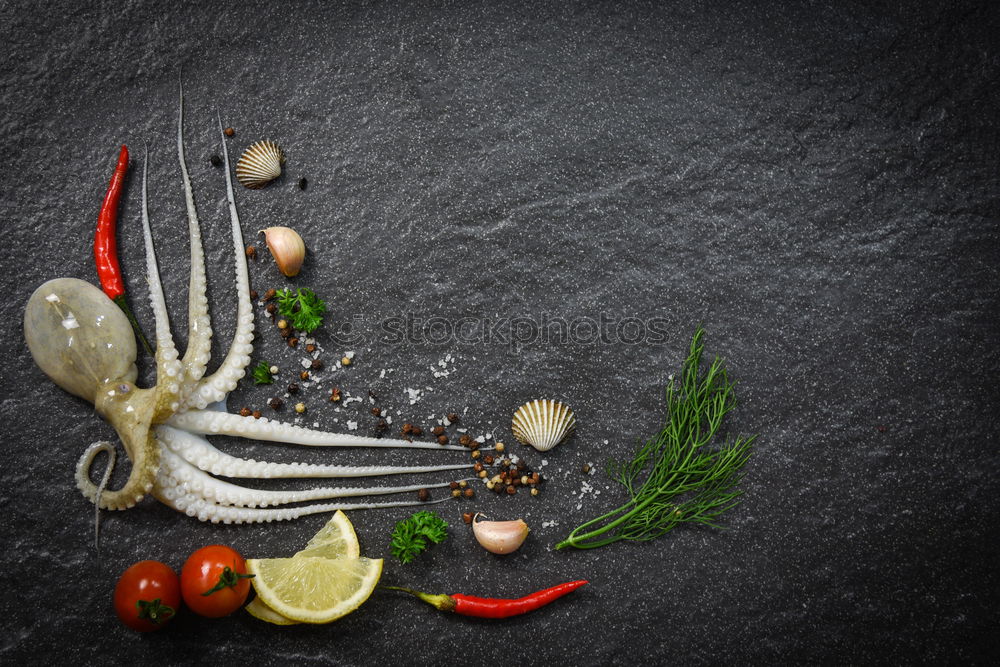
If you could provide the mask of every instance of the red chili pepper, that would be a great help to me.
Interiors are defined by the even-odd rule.
[[[96,266],[102,289],[122,310],[129,320],[147,352],[152,355],[152,351],[125,299],[124,283],[117,258],[116,237],[116,227],[119,203],[129,162],[129,154],[126,146],[122,145],[117,164],[111,179],[99,214],[98,223],[93,245]]]
[[[560,584],[517,599],[484,598],[459,594],[448,595],[440,594],[428,594],[401,587],[385,586],[384,588],[402,591],[415,596],[439,610],[452,612],[467,616],[486,618],[504,618],[526,613],[542,607],[588,583],[585,579]]]

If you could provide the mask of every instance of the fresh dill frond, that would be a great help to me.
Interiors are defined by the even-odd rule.
[[[271,384],[273,381],[273,377],[270,371],[270,365],[263,361],[261,361],[253,369],[252,374],[255,384]]]
[[[391,539],[391,554],[403,564],[411,562],[421,553],[429,547],[428,542],[438,544],[444,541],[447,537],[447,530],[448,524],[435,513],[428,511],[418,511],[409,518],[396,523]]]
[[[729,381],[722,360],[715,358],[704,373],[701,368],[703,329],[699,327],[694,335],[679,378],[671,378],[666,390],[667,420],[661,431],[639,447],[629,461],[611,461],[607,473],[629,493],[630,500],[616,509],[578,526],[556,548],[595,548],[621,540],[646,541],[660,537],[682,523],[693,523],[716,527],[718,517],[738,503],[741,492],[737,487],[743,476],[743,468],[751,455],[751,445],[757,436],[745,437],[739,436],[715,449],[710,445],[721,427],[724,416],[735,407],[735,385]]]
[[[326,311],[326,304],[311,290],[307,288],[298,288],[294,292],[288,289],[277,290],[276,295],[280,315],[288,319],[294,329],[307,333],[311,333],[323,323],[323,316]]]

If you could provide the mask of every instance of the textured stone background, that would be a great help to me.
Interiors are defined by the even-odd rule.
[[[352,5],[245,1],[237,3],[2,3],[3,245],[0,267],[9,313],[2,378],[3,467],[0,659],[91,663],[210,660],[228,663],[606,664],[645,663],[986,662],[997,657],[998,597],[997,308],[1000,15],[996,3],[793,3],[630,3],[618,8],[581,3]],[[378,591],[360,611],[328,627],[271,628],[244,614],[211,622],[183,615],[165,633],[139,637],[120,627],[109,606],[116,576],[134,560],[156,557],[178,568],[193,548],[218,541],[260,557],[290,555],[323,523],[323,516],[264,526],[204,525],[150,500],[129,512],[104,515],[101,557],[93,549],[93,512],[72,484],[74,464],[87,444],[112,434],[89,406],[54,387],[33,364],[21,336],[21,308],[43,279],[66,275],[94,281],[90,236],[119,144],[128,143],[137,162],[149,143],[151,213],[177,336],[185,333],[187,245],[174,147],[177,80],[181,70],[186,91],[188,152],[209,255],[217,359],[232,331],[233,293],[222,174],[207,162],[219,150],[215,114],[238,131],[228,144],[236,154],[256,139],[276,139],[288,152],[287,176],[262,192],[236,191],[245,234],[275,223],[296,226],[311,249],[306,268],[291,284],[312,287],[332,303],[331,323],[320,339],[330,361],[342,352],[334,327],[349,320],[363,339],[351,369],[325,375],[324,388],[307,395],[310,420],[338,429],[348,417],[372,424],[358,403],[338,412],[322,396],[333,383],[359,395],[371,388],[402,422],[467,408],[465,426],[509,440],[508,419],[518,404],[541,395],[567,400],[580,416],[577,436],[547,455],[545,494],[443,506],[453,538],[405,568],[387,561],[384,581],[436,591],[515,595],[565,579],[587,577],[592,585],[534,615],[492,624],[445,616],[414,601]],[[584,479],[579,466],[627,454],[662,419],[662,390],[699,322],[706,326],[709,353],[724,355],[740,385],[741,406],[728,421],[732,432],[760,433],[742,505],[728,516],[726,532],[682,528],[662,541],[571,553],[550,551],[569,528],[623,500],[601,471]],[[665,337],[633,344],[388,342],[379,327],[406,312],[418,318],[662,318]],[[472,506],[505,519],[523,515],[535,529],[520,554],[499,560],[475,548],[458,515]],[[138,171],[133,168],[122,210],[120,251],[139,318],[152,327],[144,290]],[[225,448],[257,458],[354,461],[410,459],[353,452],[298,452],[229,441]],[[387,557],[387,536],[404,510],[353,514],[365,554]],[[299,361],[260,317],[258,354],[290,370]],[[260,289],[286,284],[267,257],[250,268]],[[269,391],[244,386],[229,407],[263,406]],[[450,376],[435,379],[429,368],[451,353]],[[406,387],[432,387],[413,406]],[[603,493],[579,494],[585,480]]]

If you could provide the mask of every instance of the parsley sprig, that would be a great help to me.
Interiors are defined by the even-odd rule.
[[[294,292],[288,289],[283,289],[276,292],[279,313],[282,317],[287,318],[294,329],[307,333],[311,333],[323,323],[323,316],[326,310],[326,304],[311,290],[307,288],[298,288]]]
[[[439,544],[447,538],[447,530],[448,524],[435,513],[428,511],[419,511],[407,519],[397,523],[392,534],[391,543],[391,554],[403,564],[411,562],[421,553],[429,547],[428,542]]]

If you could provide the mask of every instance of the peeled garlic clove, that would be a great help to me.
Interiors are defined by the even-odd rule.
[[[290,277],[296,276],[299,272],[305,256],[305,245],[300,235],[291,228],[278,226],[268,228],[263,231],[267,245],[279,269],[285,276]]]
[[[481,521],[477,518],[483,515],[477,514],[473,521],[473,532],[480,545],[487,550],[496,554],[507,554],[517,550],[525,540],[529,532],[527,524],[521,519],[509,521]]]

